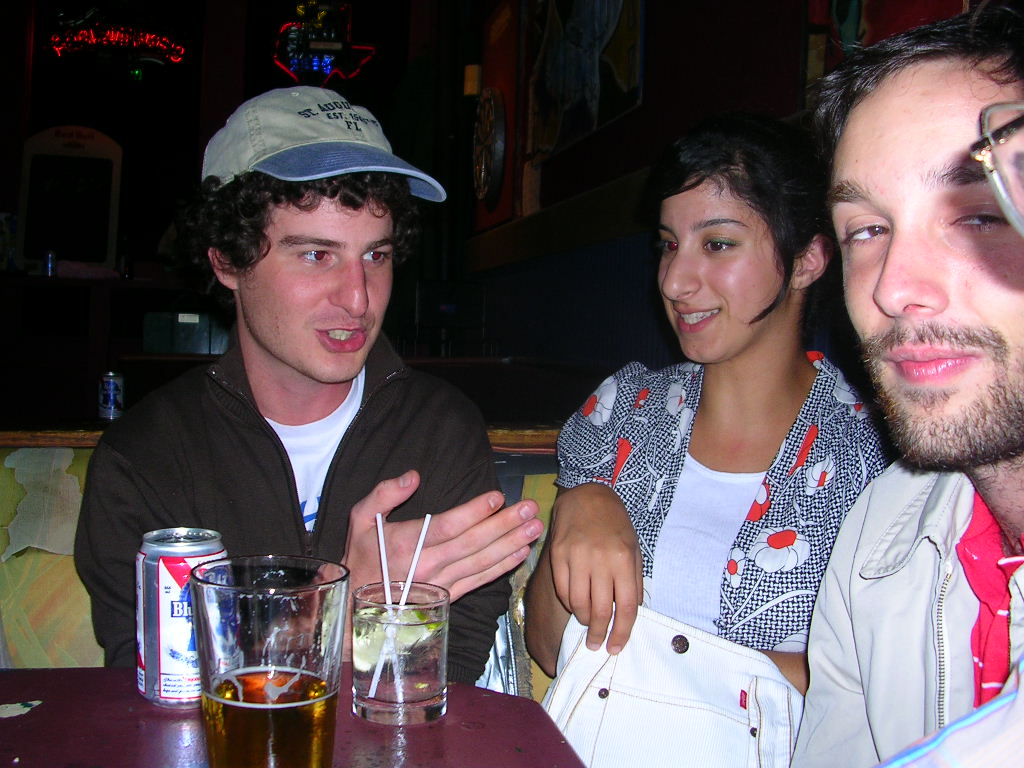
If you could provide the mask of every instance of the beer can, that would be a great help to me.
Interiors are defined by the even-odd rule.
[[[220,533],[208,529],[180,527],[156,530],[145,534],[136,558],[137,662],[137,688],[143,696],[154,703],[166,706],[196,706],[201,696],[198,656],[192,624],[192,608],[188,579],[192,568],[204,562],[226,556]]]
[[[123,377],[119,372],[107,371],[100,377],[99,388],[98,414],[101,419],[112,420],[119,418],[123,414],[124,392],[124,382]]]

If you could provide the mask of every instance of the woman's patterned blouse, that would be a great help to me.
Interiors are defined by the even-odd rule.
[[[723,564],[718,635],[731,641],[760,650],[804,651],[814,599],[842,520],[864,487],[886,467],[883,445],[859,396],[847,383],[839,370],[819,353],[807,354],[818,371],[813,387],[764,478],[735,539],[729,560]],[[559,485],[568,488],[592,481],[610,486],[621,498],[637,531],[645,576],[651,577],[658,535],[670,508],[687,451],[702,385],[703,366],[688,362],[652,372],[640,363],[631,363],[604,381],[564,426],[558,441]]]

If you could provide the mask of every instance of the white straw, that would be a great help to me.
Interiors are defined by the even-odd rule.
[[[368,694],[369,699],[376,695],[386,654],[390,654],[394,660],[397,656],[397,650],[394,645],[393,626],[389,624],[388,629],[393,631],[387,633],[375,667]],[[422,526],[402,592],[399,605],[405,605],[428,529],[431,517],[429,513],[424,516]],[[387,563],[383,540],[382,518],[378,513],[377,518],[378,531],[381,553],[382,568],[387,594],[387,602],[390,606],[392,601],[388,579]]]
[[[393,602],[390,583],[390,578],[383,529],[383,518],[381,513],[376,513],[376,523],[384,589],[386,601],[386,605],[391,606]],[[368,695],[371,699],[375,696],[380,679],[384,657],[385,647],[382,647],[374,672]],[[394,645],[391,637],[386,635],[384,646],[388,646],[390,640],[390,650],[394,655]]]
[[[377,530],[383,582],[386,600],[387,605],[392,605],[392,597],[390,585],[390,580],[383,528],[383,518],[381,513],[377,513],[376,518],[376,526]]]
[[[430,522],[431,514],[427,513],[424,518],[422,526],[402,592],[399,604],[405,606],[411,584],[414,579],[415,572]]]
[[[368,694],[368,698],[373,698],[376,694],[380,680],[385,654],[389,652],[394,655],[396,651],[391,633],[387,633],[376,663]],[[390,629],[390,624],[387,628]]]

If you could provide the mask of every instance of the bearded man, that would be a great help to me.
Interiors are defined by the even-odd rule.
[[[900,34],[853,54],[824,81],[815,119],[831,163],[830,205],[842,255],[846,301],[894,440],[904,457],[866,489],[844,522],[818,595],[809,638],[810,683],[793,766],[872,766],[998,696],[1024,646],[1024,515],[1024,243],[1005,217],[981,166],[968,151],[978,134],[978,113],[991,102],[1024,102],[1024,19],[1006,8],[987,8]]]

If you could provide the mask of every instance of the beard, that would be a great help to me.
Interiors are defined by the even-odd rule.
[[[965,471],[1024,456],[1024,359],[1018,354],[1011,355],[1009,346],[1001,333],[989,328],[953,328],[931,323],[909,328],[898,326],[862,341],[863,358],[894,441],[906,460],[924,469]],[[943,407],[960,389],[919,389],[894,382],[885,373],[891,369],[883,362],[883,355],[896,346],[907,343],[918,344],[938,343],[962,350],[981,350],[990,361],[994,372],[994,379],[957,413],[943,413]]]

